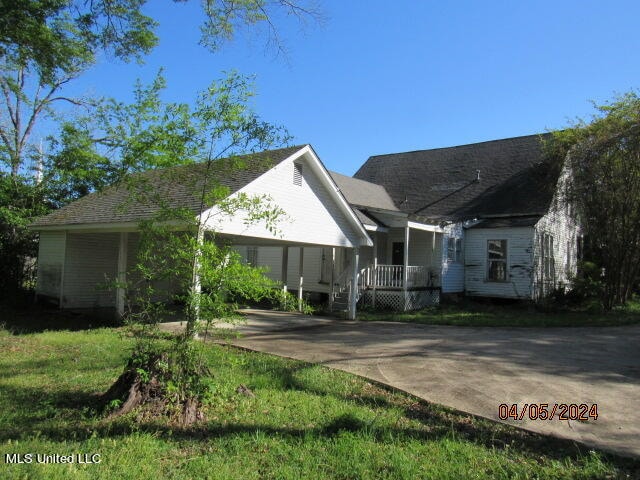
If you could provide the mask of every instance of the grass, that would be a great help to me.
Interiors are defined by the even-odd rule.
[[[319,478],[353,479],[382,478],[505,478],[640,478],[640,462],[607,455],[570,442],[534,434],[423,402],[405,394],[389,391],[358,377],[316,365],[220,346],[201,344],[218,388],[214,403],[207,407],[207,420],[192,429],[184,429],[158,418],[137,422],[134,415],[107,422],[97,409],[97,398],[119,375],[132,343],[119,328],[48,331],[25,325],[23,331],[36,332],[18,334],[0,328],[0,479],[113,479],[276,478],[280,479]],[[5,464],[5,454],[100,454],[100,464]],[[255,392],[255,398],[235,393],[241,383]]]
[[[575,309],[540,309],[533,306],[519,303],[486,303],[465,299],[459,303],[449,303],[412,312],[385,312],[363,311],[358,312],[358,320],[404,322],[437,325],[504,327],[587,327],[620,326],[640,323],[640,302],[631,302],[626,307],[608,312],[599,310]]]

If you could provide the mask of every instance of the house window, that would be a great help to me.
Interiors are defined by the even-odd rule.
[[[294,163],[293,180],[293,184],[299,186],[303,185],[302,184],[302,165],[297,163]]]
[[[247,247],[247,264],[251,265],[252,266],[258,266],[258,247]]]
[[[488,240],[487,245],[487,280],[490,281],[503,282],[507,281],[507,240]]]
[[[543,272],[543,280],[548,283],[553,284],[555,281],[555,270],[554,247],[554,237],[547,233],[542,233],[540,237],[541,243],[540,253]]]
[[[447,242],[447,262],[462,262],[462,239],[460,238],[448,237]]]

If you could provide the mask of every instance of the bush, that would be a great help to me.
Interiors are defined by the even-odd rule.
[[[601,268],[593,262],[583,261],[578,265],[578,275],[572,279],[570,285],[560,285],[541,302],[537,305],[540,307],[553,309],[559,307],[585,307],[590,309],[603,307],[601,301],[604,289],[604,283]]]

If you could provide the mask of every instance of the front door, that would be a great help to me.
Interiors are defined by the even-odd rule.
[[[392,265],[403,265],[404,261],[404,242],[392,242]]]

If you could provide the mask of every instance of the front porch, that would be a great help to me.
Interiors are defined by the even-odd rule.
[[[378,265],[364,268],[360,273],[359,296],[359,306],[383,310],[407,311],[420,309],[427,306],[439,304],[441,288],[436,284],[438,276],[430,266],[408,265]]]
[[[420,309],[430,305],[440,304],[443,234],[438,227],[406,222],[403,226],[382,228],[369,232],[373,242],[373,247],[359,249],[357,282],[354,295],[359,307],[367,307],[377,309],[403,311]],[[347,298],[352,298],[351,276],[346,268],[332,285],[330,296],[333,301],[334,310],[344,309]]]
[[[374,266],[372,265],[365,268],[361,272],[363,284],[366,288],[392,290],[397,289],[401,290],[405,288],[405,283],[407,289],[416,289],[428,287],[435,287],[438,276],[431,266],[413,265],[379,265]]]

